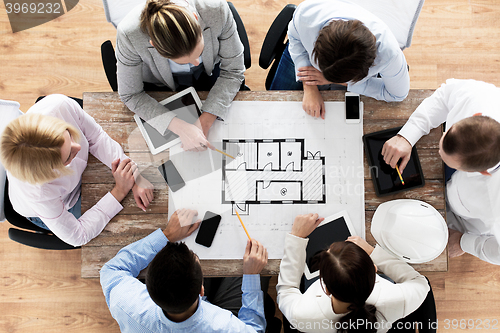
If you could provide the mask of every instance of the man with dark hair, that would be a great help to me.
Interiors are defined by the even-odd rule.
[[[341,88],[351,92],[390,102],[404,100],[409,92],[410,84],[407,62],[395,36],[384,22],[364,8],[347,0],[306,0],[298,6],[288,27],[289,43],[284,51],[269,90],[304,90],[303,107],[304,111],[311,116],[324,118],[325,114],[324,102],[319,91]]]
[[[198,257],[183,243],[175,243],[194,233],[201,221],[191,224],[198,212],[182,208],[174,213],[163,232],[159,229],[148,236],[120,250],[116,256],[103,266],[100,272],[101,283],[108,306],[113,317],[118,323],[122,332],[264,332],[266,327],[263,295],[260,284],[260,272],[267,263],[267,251],[257,240],[248,241],[243,260],[243,271],[241,305],[237,318],[232,312],[207,302],[204,296],[203,275]],[[135,277],[147,267],[146,286]],[[228,297],[235,298],[234,292],[227,292]]]
[[[385,161],[394,168],[401,160],[399,168],[402,173],[410,158],[412,146],[424,135],[428,134],[430,130],[446,122],[446,131],[442,136],[439,143],[439,153],[443,161],[449,168],[456,169],[446,185],[447,219],[449,230],[449,257],[461,256],[465,251],[483,260],[500,266],[500,113],[500,89],[491,84],[478,81],[449,79],[418,107],[398,134],[385,143],[382,152]]]

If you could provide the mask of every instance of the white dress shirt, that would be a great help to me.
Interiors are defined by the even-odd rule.
[[[104,197],[77,220],[68,210],[76,204],[81,192],[81,177],[86,167],[89,152],[110,168],[112,161],[118,158],[121,160],[127,158],[119,144],[110,138],[98,124],[74,100],[62,95],[49,95],[29,109],[27,113],[37,113],[58,118],[74,126],[79,132],[81,149],[75,157],[67,167],[72,170],[71,174],[41,185],[33,185],[19,180],[7,172],[9,183],[9,196],[15,211],[26,217],[39,217],[54,234],[67,243],[74,246],[79,246],[85,244],[100,233],[106,225],[123,207],[109,191]]]
[[[301,277],[304,271],[306,256],[306,249],[309,239],[286,234],[284,254],[280,267],[279,279],[277,286],[277,302],[280,310],[293,326],[304,332],[336,332],[334,324],[340,320],[345,314],[336,314],[333,310],[331,299],[322,289],[320,280],[315,281],[303,295],[299,289]],[[377,333],[388,331],[392,323],[406,316],[416,310],[425,299],[430,289],[427,280],[410,266],[401,260],[390,255],[377,245],[370,256],[377,267],[397,283],[394,284],[377,275],[374,289],[365,303],[375,305],[377,312]],[[358,327],[362,331],[362,326]]]
[[[299,67],[312,66],[319,70],[319,65],[313,60],[313,53],[314,45],[321,29],[333,20],[359,20],[369,29],[376,38],[377,53],[374,63],[365,78],[355,83],[348,83],[348,91],[387,101],[402,101],[407,96],[410,86],[410,81],[406,59],[395,37],[388,27],[380,19],[361,7],[346,0],[306,0],[298,6],[288,27],[289,51],[297,72]],[[377,77],[378,73],[382,77]]]
[[[447,201],[447,222],[450,227],[463,233],[460,244],[464,251],[493,264],[500,264],[500,164],[488,170],[492,176],[485,176],[477,172],[456,171],[452,176],[446,187]],[[478,113],[493,118],[500,123],[500,89],[491,84],[480,81],[449,79],[431,96],[422,102],[399,133],[413,145],[424,135],[428,134],[431,129],[437,127],[446,121],[447,129],[459,121]]]

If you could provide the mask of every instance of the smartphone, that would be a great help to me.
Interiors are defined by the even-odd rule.
[[[360,123],[360,98],[359,94],[348,92],[346,92],[345,97],[345,107],[346,123]]]
[[[221,219],[221,216],[212,212],[207,211],[201,223],[195,242],[206,247],[210,247],[211,246]]]
[[[160,173],[163,177],[167,184],[173,192],[174,192],[182,188],[185,184],[185,183],[174,165],[171,160],[169,160],[164,163],[158,167],[158,169]]]

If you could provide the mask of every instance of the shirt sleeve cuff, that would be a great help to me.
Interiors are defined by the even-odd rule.
[[[153,250],[157,253],[163,249],[167,244],[169,242],[167,238],[164,234],[162,230],[159,228],[148,236],[147,235],[148,240],[151,245]]]
[[[413,147],[416,143],[423,135],[418,128],[409,123],[406,123],[403,127],[398,133],[400,135],[406,139],[411,145]]]
[[[467,252],[467,253],[475,255],[474,252],[474,245],[475,241],[478,236],[476,235],[465,233],[464,233],[461,238],[460,241],[460,247],[461,247],[463,251]]]
[[[99,206],[106,207],[103,210],[109,218],[110,220],[120,212],[123,208],[123,207],[109,191],[105,196],[101,198],[98,202]]]
[[[260,278],[260,274],[245,274],[243,275],[242,286],[242,290],[243,292],[256,291],[256,290],[260,291],[261,289]]]

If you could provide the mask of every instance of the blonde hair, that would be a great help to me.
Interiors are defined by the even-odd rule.
[[[71,174],[72,170],[65,167],[61,155],[61,148],[64,142],[64,134],[67,129],[73,139],[78,143],[80,135],[76,128],[60,119],[54,117],[38,114],[27,114],[19,117],[10,122],[6,127],[1,137],[0,152],[1,150],[0,158],[3,165],[14,177],[22,181],[32,184],[44,184],[65,175]]]
[[[140,25],[143,32],[148,34],[156,50],[164,57],[173,59],[192,54],[201,37],[201,27],[191,12],[185,8],[171,3],[170,0],[149,0],[146,5],[141,15]]]

